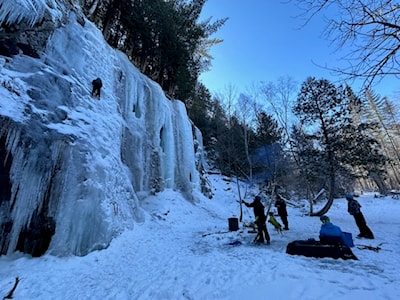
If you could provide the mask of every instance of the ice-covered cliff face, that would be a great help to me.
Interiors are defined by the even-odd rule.
[[[21,54],[10,57],[0,56],[0,226],[0,254],[8,254],[18,250],[40,256],[49,242],[48,253],[59,255],[84,255],[93,250],[106,247],[114,236],[144,219],[140,206],[140,196],[166,188],[179,189],[189,197],[199,186],[198,160],[194,145],[194,132],[200,137],[188,119],[183,102],[168,100],[158,85],[141,74],[130,62],[125,55],[109,47],[96,27],[88,21],[78,23],[76,14],[70,12],[49,37],[39,59]],[[55,9],[60,1],[22,1],[27,11],[17,13],[8,5],[8,15],[0,15],[0,21],[34,23],[31,10],[53,2],[53,11],[45,7],[41,14],[49,14],[54,18],[68,12]],[[91,96],[91,81],[99,76],[103,83],[100,100]]]

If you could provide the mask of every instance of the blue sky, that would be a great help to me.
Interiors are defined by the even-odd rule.
[[[340,78],[327,70],[317,66],[337,67],[344,62],[340,58],[346,53],[342,52],[335,52],[335,47],[323,36],[325,27],[322,15],[314,18],[304,28],[303,21],[299,16],[301,12],[294,4],[286,4],[278,0],[208,0],[204,6],[202,14],[203,18],[212,17],[212,21],[228,17],[229,19],[221,29],[213,37],[225,40],[221,44],[214,46],[210,52],[214,59],[211,70],[203,74],[200,78],[211,92],[223,92],[230,83],[242,92],[253,84],[262,81],[275,81],[281,76],[289,75],[301,83],[308,77],[325,78],[337,83]],[[378,92],[387,95],[391,94],[397,87],[393,86],[394,80],[392,79],[373,88]],[[358,86],[354,83],[349,84],[356,90]]]

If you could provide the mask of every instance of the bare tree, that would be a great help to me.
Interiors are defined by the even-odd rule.
[[[333,43],[337,45],[337,50],[348,49],[342,58],[349,64],[342,68],[328,68],[338,74],[344,75],[349,79],[361,79],[363,83],[364,87],[369,87],[374,83],[378,82],[387,75],[400,76],[399,58],[400,40],[400,6],[398,1],[354,0],[291,0],[299,4],[300,8],[304,10],[303,17],[307,18],[305,25],[317,14],[321,14],[326,11],[329,16],[325,15],[327,21],[326,32],[327,36]]]
[[[395,115],[393,111],[396,107],[385,97],[381,97],[370,90],[366,90],[365,93],[366,103],[363,108],[363,113],[370,122],[375,122],[379,125],[373,134],[380,144],[385,155],[390,159],[388,162],[388,173],[391,187],[398,189],[400,185],[400,174],[398,170],[400,163],[399,134],[397,129],[398,123]]]
[[[248,95],[240,94],[238,101],[238,106],[236,112],[238,120],[241,122],[243,131],[243,141],[247,162],[249,167],[248,170],[249,173],[247,175],[251,183],[253,178],[252,170],[253,168],[249,150],[250,139],[249,130],[251,128],[251,124],[254,123],[255,115],[253,109],[255,105],[255,101]]]
[[[299,121],[292,111],[294,104],[298,87],[298,82],[293,79],[292,77],[287,75],[279,77],[276,82],[262,82],[260,85],[260,92],[262,100],[265,104],[265,109],[270,112],[277,121],[282,131],[282,144],[292,159],[297,169],[293,172],[300,172],[301,164],[299,160],[300,159],[294,150],[293,140],[291,140],[291,134],[292,126],[299,123]],[[306,181],[307,176],[303,177],[307,192],[307,197],[310,201],[312,206],[312,200],[310,184]],[[302,170],[302,172],[306,172],[306,170]]]
[[[288,76],[283,76],[279,77],[276,83],[272,82],[262,83],[260,88],[262,97],[268,104],[268,111],[272,110],[274,116],[278,122],[279,126],[284,130],[284,143],[287,143],[290,148],[289,139],[291,125],[295,122],[296,116],[292,113],[292,109],[293,103],[295,99],[298,84],[292,77]]]
[[[235,144],[234,129],[237,118],[235,115],[235,106],[237,103],[237,88],[233,84],[229,84],[222,93],[219,93],[215,96],[221,104],[224,111],[226,115],[227,121],[226,119],[228,131],[224,134],[228,134],[228,136],[222,136],[218,138],[225,141],[222,142],[224,151],[218,155],[222,156],[228,166],[229,176],[236,177],[237,188],[238,192],[239,204],[240,213],[239,222],[242,222],[243,218],[242,198],[240,189],[239,178],[238,174],[242,172],[237,163],[237,159],[235,157]]]

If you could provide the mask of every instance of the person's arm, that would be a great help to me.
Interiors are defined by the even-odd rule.
[[[319,237],[320,239],[323,238],[324,234],[322,227],[320,228]]]
[[[247,206],[250,207],[254,207],[255,203],[254,205],[254,202],[250,203],[248,203]]]

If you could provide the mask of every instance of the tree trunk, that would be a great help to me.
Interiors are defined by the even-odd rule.
[[[87,16],[89,20],[91,18],[96,10],[99,3],[99,0],[94,0],[89,9],[88,16]]]
[[[332,191],[332,187],[331,188],[331,190],[330,190],[327,203],[326,203],[322,209],[317,212],[313,213],[310,213],[310,216],[321,216],[327,213],[331,207],[333,203],[334,197],[334,193]],[[330,185],[331,187],[332,185],[332,183],[330,183]],[[330,181],[333,179],[331,177]]]
[[[334,161],[334,155],[332,151],[328,150],[329,171],[329,189],[328,200],[324,207],[316,213],[310,214],[312,216],[321,216],[327,213],[331,207],[333,203],[335,190],[335,177],[336,175]]]
[[[241,195],[239,180],[237,174],[236,176],[236,180],[238,192],[240,207],[240,213],[239,222],[242,222],[243,216],[242,202]]]

